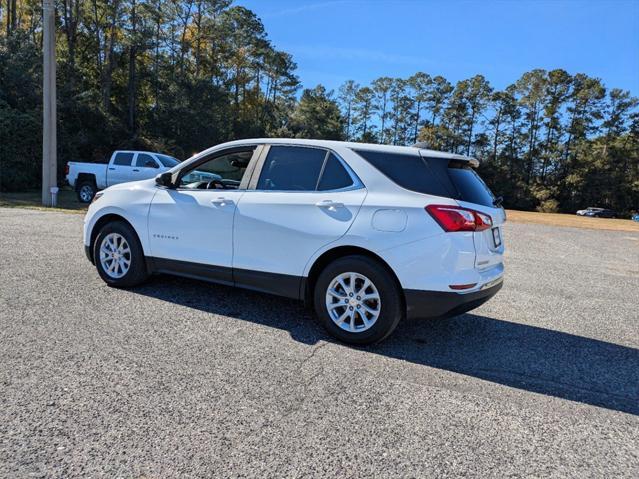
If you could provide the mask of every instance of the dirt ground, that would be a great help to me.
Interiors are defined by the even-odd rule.
[[[544,213],[512,210],[506,210],[508,221],[523,223],[530,223],[580,228],[604,230],[616,231],[639,232],[639,222],[623,219],[614,219],[585,217],[568,214]]]

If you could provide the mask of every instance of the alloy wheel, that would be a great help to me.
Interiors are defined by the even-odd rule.
[[[114,279],[119,279],[126,275],[130,268],[131,264],[131,250],[129,245],[125,238],[118,233],[109,233],[102,241],[100,247],[100,261],[102,268],[107,275]]]
[[[360,273],[352,272],[346,272],[338,275],[330,282],[326,292],[326,307],[332,321],[343,330],[354,333],[362,332],[371,328],[379,317],[381,310],[381,297],[376,287],[370,279]]]

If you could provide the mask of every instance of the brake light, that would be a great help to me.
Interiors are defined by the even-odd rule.
[[[437,222],[446,232],[471,231],[482,231],[492,227],[492,219],[489,215],[470,209],[456,206],[444,205],[429,205],[424,208]]]
[[[65,166],[65,175],[68,175],[69,173],[69,166],[68,162]]]
[[[476,220],[476,231],[481,231],[489,229],[492,227],[492,218],[488,215],[473,210]]]

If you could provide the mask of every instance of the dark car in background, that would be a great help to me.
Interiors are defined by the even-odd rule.
[[[582,216],[596,217],[607,218],[616,218],[618,214],[614,211],[609,209],[594,207],[589,207],[584,210],[578,210],[575,214]]]

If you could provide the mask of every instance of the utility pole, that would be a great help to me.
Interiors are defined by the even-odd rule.
[[[42,175],[42,206],[52,206],[52,188],[57,187],[56,127],[56,71],[55,48],[55,19],[54,0],[43,0],[43,68],[44,72],[43,81],[43,152]]]

